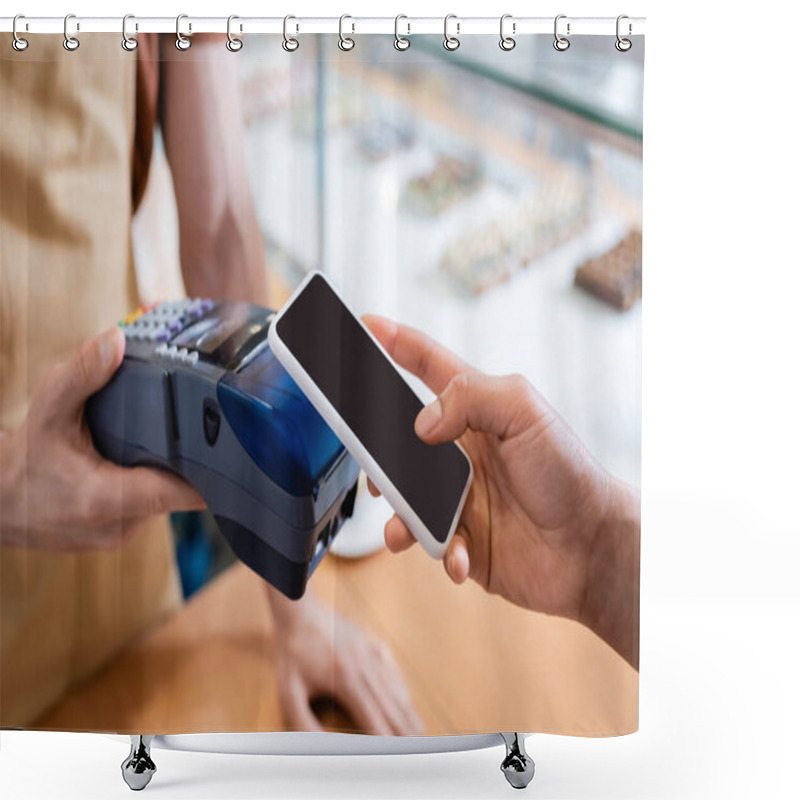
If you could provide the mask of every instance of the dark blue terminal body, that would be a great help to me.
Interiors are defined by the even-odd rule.
[[[308,580],[344,520],[352,514],[359,467],[273,355],[266,340],[274,312],[249,304],[196,299],[157,305],[129,317],[125,322],[126,349],[124,361],[110,382],[87,402],[86,417],[99,453],[121,465],[149,465],[169,469],[185,478],[203,497],[238,558],[291,599],[302,597]]]

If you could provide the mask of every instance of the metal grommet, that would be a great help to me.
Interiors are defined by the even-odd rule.
[[[554,26],[554,35],[555,37],[553,46],[557,51],[562,52],[566,51],[570,45],[569,39],[560,35],[558,28],[560,20],[568,18],[564,14],[560,14],[555,17]],[[568,21],[567,26],[567,37],[571,31],[571,25]]]
[[[406,15],[400,14],[395,19],[395,37],[394,46],[397,51],[406,51],[410,46],[410,39],[399,35],[399,23],[401,19],[408,19]],[[410,35],[410,23],[407,23],[407,35]]]
[[[513,50],[516,45],[515,39],[511,36],[505,35],[504,29],[505,21],[512,18],[512,14],[503,14],[500,19],[500,38],[499,47],[506,52]],[[512,21],[512,33],[516,35],[516,23]]]
[[[80,43],[77,37],[69,35],[68,28],[69,20],[76,18],[76,14],[67,14],[64,19],[64,36],[63,47],[68,51],[73,52],[78,49]],[[76,23],[76,30],[79,30],[79,24]]]
[[[236,15],[232,15],[228,17],[227,26],[227,38],[226,47],[231,52],[239,52],[243,46],[243,40],[232,35],[231,26],[232,21],[240,18]],[[243,27],[240,24],[240,33]]]
[[[123,18],[122,27],[122,40],[121,45],[124,50],[131,52],[137,49],[138,45],[138,40],[134,37],[129,36],[127,33],[127,23],[129,19],[135,19],[134,15],[130,14],[126,14]],[[138,24],[134,27],[138,32]]]
[[[339,39],[338,46],[341,50],[346,52],[352,50],[355,46],[355,42],[353,38],[344,36],[343,31],[343,24],[345,19],[353,19],[349,14],[343,14],[339,20]],[[352,22],[352,32],[355,32],[355,24]]]
[[[630,50],[632,46],[631,40],[627,38],[622,38],[620,32],[620,24],[623,19],[629,19],[628,15],[621,15],[617,17],[616,28],[616,39],[615,46],[618,51],[622,52],[626,52]],[[628,27],[628,34],[630,35],[632,31],[632,26],[629,22]]]
[[[455,36],[449,36],[449,21],[458,17],[454,14],[447,14],[444,20],[444,36],[443,47],[450,52],[457,50],[460,46],[460,40]],[[460,22],[456,22],[456,33],[460,33]]]
[[[288,36],[288,24],[289,20],[293,20],[297,18],[292,15],[288,15],[284,18],[283,29],[283,39],[282,46],[285,51],[290,52],[296,51],[299,47],[299,41],[297,38]]]
[[[28,40],[19,36],[17,32],[17,24],[19,19],[25,19],[25,15],[18,14],[13,17],[12,30],[13,37],[12,42],[12,46],[15,51],[20,52],[26,50],[29,44]],[[26,28],[27,30],[27,23]]]
[[[185,51],[191,47],[191,40],[182,34],[180,28],[181,20],[188,18],[188,14],[179,14],[176,19],[176,40],[175,45],[178,50]],[[191,22],[189,25],[189,31],[191,35]]]

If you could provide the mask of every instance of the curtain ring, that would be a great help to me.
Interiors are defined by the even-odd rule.
[[[19,19],[25,19],[25,15],[18,14],[13,17],[12,30],[13,35],[12,46],[16,52],[21,52],[26,50],[29,44],[28,40],[19,36],[17,32],[17,24]]]
[[[616,28],[616,39],[615,46],[618,51],[622,52],[626,52],[631,49],[632,43],[630,39],[621,37],[620,32],[620,24],[623,19],[629,19],[628,15],[621,15],[617,17]],[[628,32],[630,36],[632,29],[630,22],[628,25]]]
[[[80,43],[77,37],[69,35],[68,28],[69,20],[75,18],[76,14],[67,14],[64,19],[64,36],[63,47],[68,51],[73,52],[78,49]],[[79,24],[76,22],[76,30],[79,30]]]
[[[188,14],[179,14],[176,19],[176,40],[175,45],[178,50],[185,51],[191,47],[191,40],[181,33],[180,28],[181,20],[188,18]],[[189,27],[190,35],[191,33],[191,24],[190,22]]]
[[[454,14],[447,14],[444,20],[444,36],[443,47],[450,52],[457,50],[460,46],[460,40],[455,36],[449,36],[449,21],[458,17]],[[456,22],[456,33],[460,33],[460,23]]]
[[[402,14],[395,17],[395,37],[394,46],[397,51],[406,51],[410,46],[410,39],[399,35],[399,23],[401,19],[408,19],[406,15]],[[410,23],[407,23],[407,34],[410,35]]]
[[[355,46],[355,40],[351,37],[345,37],[343,33],[343,24],[345,19],[353,19],[349,14],[343,14],[339,20],[339,40],[338,45],[341,50],[346,52],[352,50]],[[352,22],[352,32],[355,32],[355,24]]]
[[[282,46],[285,51],[290,52],[296,51],[299,47],[299,41],[297,38],[288,36],[288,24],[289,20],[293,20],[297,18],[291,14],[284,17],[283,30],[283,39]]]
[[[241,50],[243,46],[243,40],[232,35],[231,30],[231,25],[232,21],[240,18],[236,15],[232,15],[228,17],[227,28],[227,38],[226,47],[231,52],[237,52]],[[241,25],[240,30],[241,32]]]
[[[500,38],[499,47],[506,52],[513,50],[516,45],[515,39],[511,36],[506,36],[504,31],[505,19],[512,19],[512,14],[503,14],[500,19]],[[512,33],[516,34],[516,23],[512,21]]]
[[[129,36],[127,33],[127,23],[129,19],[135,19],[134,15],[130,14],[126,14],[123,18],[122,27],[122,40],[121,45],[124,50],[131,52],[137,49],[138,45],[138,40],[134,37]],[[138,30],[138,25],[136,25],[136,30]]]
[[[554,35],[555,37],[553,45],[556,50],[560,52],[566,51],[570,45],[569,39],[559,34],[559,20],[568,18],[564,14],[560,14],[555,17],[554,28]],[[567,21],[567,36],[570,34],[571,24]]]

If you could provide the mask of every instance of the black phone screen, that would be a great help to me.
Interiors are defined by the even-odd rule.
[[[276,333],[430,532],[440,542],[445,542],[469,476],[470,466],[465,454],[454,444],[427,445],[414,432],[414,422],[423,405],[412,389],[322,277],[314,276],[279,319]]]

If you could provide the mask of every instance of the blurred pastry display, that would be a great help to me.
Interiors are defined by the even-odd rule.
[[[629,310],[642,294],[642,233],[637,230],[632,230],[612,248],[598,256],[589,259],[575,271],[575,284],[581,287],[619,310]]]
[[[288,111],[292,133],[302,137],[314,136],[317,131],[319,112],[317,90],[317,76],[312,63],[277,66],[269,61],[246,62],[241,79],[244,121],[249,125],[267,119],[280,120]],[[331,95],[326,115],[326,130],[335,131],[355,124],[360,113],[357,99],[347,92],[347,85],[337,85],[329,90]]]
[[[589,196],[586,184],[580,174],[565,167],[551,170],[547,176],[543,176],[535,191],[526,195],[504,214],[486,225],[471,229],[447,246],[441,260],[441,268],[472,294],[480,294],[495,285],[508,279],[515,273],[582,230],[588,221]]]
[[[330,104],[326,109],[325,124],[325,135],[347,130],[358,123],[362,110],[354,95],[348,95],[342,87],[338,86],[330,89],[332,96]],[[292,102],[290,109],[292,132],[299,137],[314,138],[319,132],[319,110],[316,96],[307,96],[296,102]]]
[[[465,159],[450,155],[440,155],[431,171],[411,178],[406,185],[404,195],[404,204],[407,209],[420,215],[437,216],[468,196],[472,195],[483,185],[484,179],[483,170],[478,160],[473,158]]]
[[[289,68],[282,70],[275,69],[258,71],[252,70],[242,75],[241,86],[243,101],[243,112],[245,121],[247,125],[262,117],[268,117],[281,112],[289,103],[289,88],[292,84],[289,79]]]
[[[416,140],[414,132],[410,127],[394,125],[384,120],[374,120],[362,126],[356,133],[356,145],[359,152],[366,160],[375,163],[382,161],[391,155],[400,151],[406,150],[413,146]]]
[[[641,294],[641,109],[621,109],[614,98],[631,94],[619,81],[640,80],[641,67],[617,69],[617,62],[598,47],[580,82],[586,88],[585,97],[572,97],[574,80],[558,68],[550,76],[544,61],[531,52],[531,62],[503,62],[514,80],[507,84],[492,71],[466,69],[450,57],[439,59],[440,43],[423,46],[400,59],[386,57],[383,40],[362,43],[370,49],[368,59],[340,58],[318,39],[316,57],[287,59],[266,36],[251,43],[263,56],[241,60],[243,108],[249,124],[249,142],[258,171],[252,178],[265,236],[286,254],[274,259],[292,279],[328,258],[332,272],[355,260],[368,270],[379,259],[386,269],[409,270],[439,279],[416,284],[423,296],[477,296],[535,266],[541,266],[541,281],[530,275],[532,290],[548,291],[573,282],[616,308],[629,309]],[[291,222],[286,203],[275,203],[275,190],[305,211],[308,233]],[[618,232],[633,232],[607,254],[600,253],[608,223]],[[357,247],[339,231],[368,231]],[[581,309],[608,318],[601,305],[581,303]],[[341,172],[330,168],[340,162],[352,167]],[[400,248],[399,242],[413,240],[414,248]]]
[[[242,69],[241,84],[244,117],[247,125],[260,119],[278,116],[294,106],[312,104],[316,90],[316,74],[306,65],[297,66],[286,64],[279,66],[270,62],[245,62]]]

